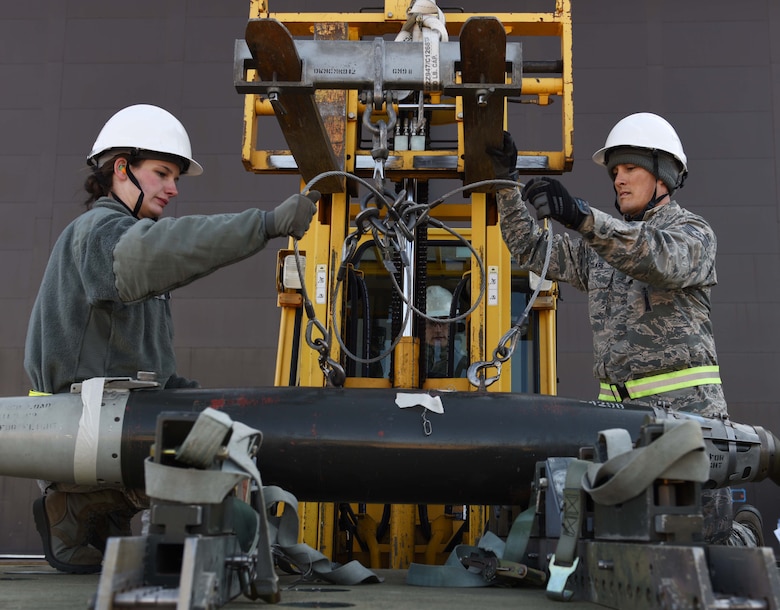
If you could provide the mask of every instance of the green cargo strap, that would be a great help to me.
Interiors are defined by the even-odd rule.
[[[505,547],[502,558],[509,561],[521,563],[525,555],[526,549],[536,517],[536,507],[533,503],[530,507],[518,515],[515,519],[506,538]]]
[[[600,382],[600,393],[598,399],[602,401],[617,402],[628,399],[633,399],[655,395],[662,393],[701,385],[716,384],[722,384],[719,372],[719,365],[708,365],[655,375],[628,381],[623,384],[612,384],[605,382]]]
[[[464,545],[457,545],[449,555],[444,565],[431,565],[411,563],[407,571],[406,584],[414,586],[471,588],[488,586],[491,584],[481,574],[469,571],[462,563],[463,558],[475,555],[486,557],[495,555],[491,552],[479,547]]]
[[[652,485],[656,479],[669,479],[704,482],[709,478],[709,459],[706,452],[700,424],[691,419],[680,422],[669,422],[665,425],[663,434],[646,446],[617,453],[610,451],[607,462],[590,464],[582,481],[583,488],[597,504],[609,506],[620,504],[637,496]]]
[[[33,397],[50,396],[51,394],[49,393],[36,391],[34,390],[29,390],[28,395],[29,396]]]
[[[706,452],[700,425],[692,420],[665,424],[663,434],[646,446],[633,449],[627,431],[619,429],[600,431],[599,444],[603,446],[608,459],[602,464],[573,459],[567,471],[563,499],[562,529],[556,550],[548,566],[550,574],[546,596],[557,601],[570,601],[574,592],[566,588],[567,580],[578,568],[577,548],[583,520],[582,510],[584,493],[589,494],[595,503],[606,505],[620,504],[640,494],[659,478],[706,481],[709,475],[709,460]]]
[[[496,582],[486,578],[483,574],[470,571],[463,563],[463,559],[469,557],[493,557],[518,564],[522,561],[535,519],[535,504],[531,506],[516,517],[505,542],[491,532],[486,532],[479,541],[478,546],[457,545],[450,554],[444,565],[429,565],[414,563],[410,564],[407,573],[406,583],[413,586],[474,588],[491,586]]]
[[[270,512],[277,505],[283,506],[281,515],[267,517],[271,544],[275,554],[282,556],[301,571],[303,581],[319,579],[335,585],[349,585],[381,583],[384,579],[362,565],[357,559],[342,565],[330,561],[324,554],[304,543],[298,542],[299,530],[298,503],[297,498],[289,492],[276,486],[263,486],[262,489],[266,510]]]
[[[583,517],[583,497],[582,480],[591,462],[575,459],[570,464],[567,470],[565,485],[563,491],[563,511],[560,535],[555,553],[551,558],[548,567],[550,574],[546,592],[548,598],[559,601],[567,601],[571,599],[574,592],[566,588],[567,580],[577,569],[579,562],[577,555],[577,547],[582,527]]]

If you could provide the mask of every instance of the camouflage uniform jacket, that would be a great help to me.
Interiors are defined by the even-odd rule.
[[[710,289],[716,282],[716,238],[707,221],[671,202],[648,211],[642,222],[627,222],[595,209],[579,229],[580,236],[574,237],[565,233],[555,234],[547,278],[567,283],[588,294],[589,313],[593,336],[594,374],[599,381],[615,384],[659,374],[705,365],[718,365],[710,314]],[[517,189],[503,189],[497,192],[502,235],[514,258],[524,267],[540,274],[546,253],[546,234],[529,213]],[[662,399],[678,409],[696,411],[706,415],[726,414],[726,405],[721,385],[710,384],[668,392],[642,401],[652,403]]]

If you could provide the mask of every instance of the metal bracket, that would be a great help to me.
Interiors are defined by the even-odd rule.
[[[105,378],[104,391],[128,391],[137,389],[154,388],[159,388],[160,384],[156,380],[156,375],[152,373],[139,372],[137,378],[125,377],[109,377]],[[82,382],[76,382],[71,385],[70,394],[80,394],[82,391]]]

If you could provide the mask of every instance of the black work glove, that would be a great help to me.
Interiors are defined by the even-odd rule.
[[[534,178],[527,182],[521,193],[523,199],[530,202],[535,209],[539,220],[550,217],[571,229],[578,229],[590,212],[589,204],[583,199],[572,197],[559,181],[551,178]]]
[[[517,168],[517,148],[510,133],[504,130],[503,137],[502,148],[489,147],[485,150],[491,158],[494,170],[495,178],[498,179],[517,181],[519,176]]]
[[[179,376],[174,373],[167,381],[163,389],[191,388],[198,388],[201,386],[197,381],[188,379],[184,377]]]
[[[318,209],[315,204],[321,197],[319,191],[311,190],[306,196],[299,194],[292,195],[273,210],[266,213],[265,220],[265,231],[269,238],[281,236],[291,236],[297,239],[302,238],[309,226],[312,218]]]

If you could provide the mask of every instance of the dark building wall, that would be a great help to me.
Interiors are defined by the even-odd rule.
[[[30,387],[22,366],[26,323],[50,249],[63,227],[81,212],[84,159],[104,121],[122,106],[143,102],[161,105],[177,115],[188,128],[196,157],[206,168],[203,177],[181,179],[179,198],[169,207],[171,215],[240,211],[251,206],[269,209],[299,187],[296,179],[249,175],[240,162],[243,102],[232,86],[233,40],[242,38],[250,4],[245,0],[137,0],[130,5],[89,0],[0,0],[0,281],[0,395],[24,395]],[[652,111],[667,117],[678,129],[689,159],[690,179],[677,198],[681,204],[706,217],[717,231],[719,285],[713,292],[713,318],[731,417],[780,432],[773,382],[780,362],[780,324],[775,320],[780,299],[778,192],[780,184],[780,6],[775,0],[664,0],[573,0],[574,37],[575,169],[563,179],[569,189],[603,210],[613,210],[612,191],[604,171],[589,160],[615,122],[631,112]],[[272,384],[277,338],[274,262],[279,242],[254,257],[177,291],[173,299],[180,373],[211,387]],[[597,387],[591,375],[591,342],[584,297],[563,285],[559,316],[559,394],[582,398],[593,398]],[[0,478],[0,553],[40,552],[29,507],[38,490],[32,482]],[[526,110],[511,110],[510,127],[518,141],[545,141],[558,119],[527,120]],[[327,1],[270,0],[272,10],[338,11],[359,9],[364,3],[357,0]],[[464,11],[513,11],[550,10],[553,2],[461,1]],[[768,526],[777,520],[777,489],[767,483],[750,487],[750,499],[761,507]],[[528,52],[545,47],[540,41],[528,41]]]

